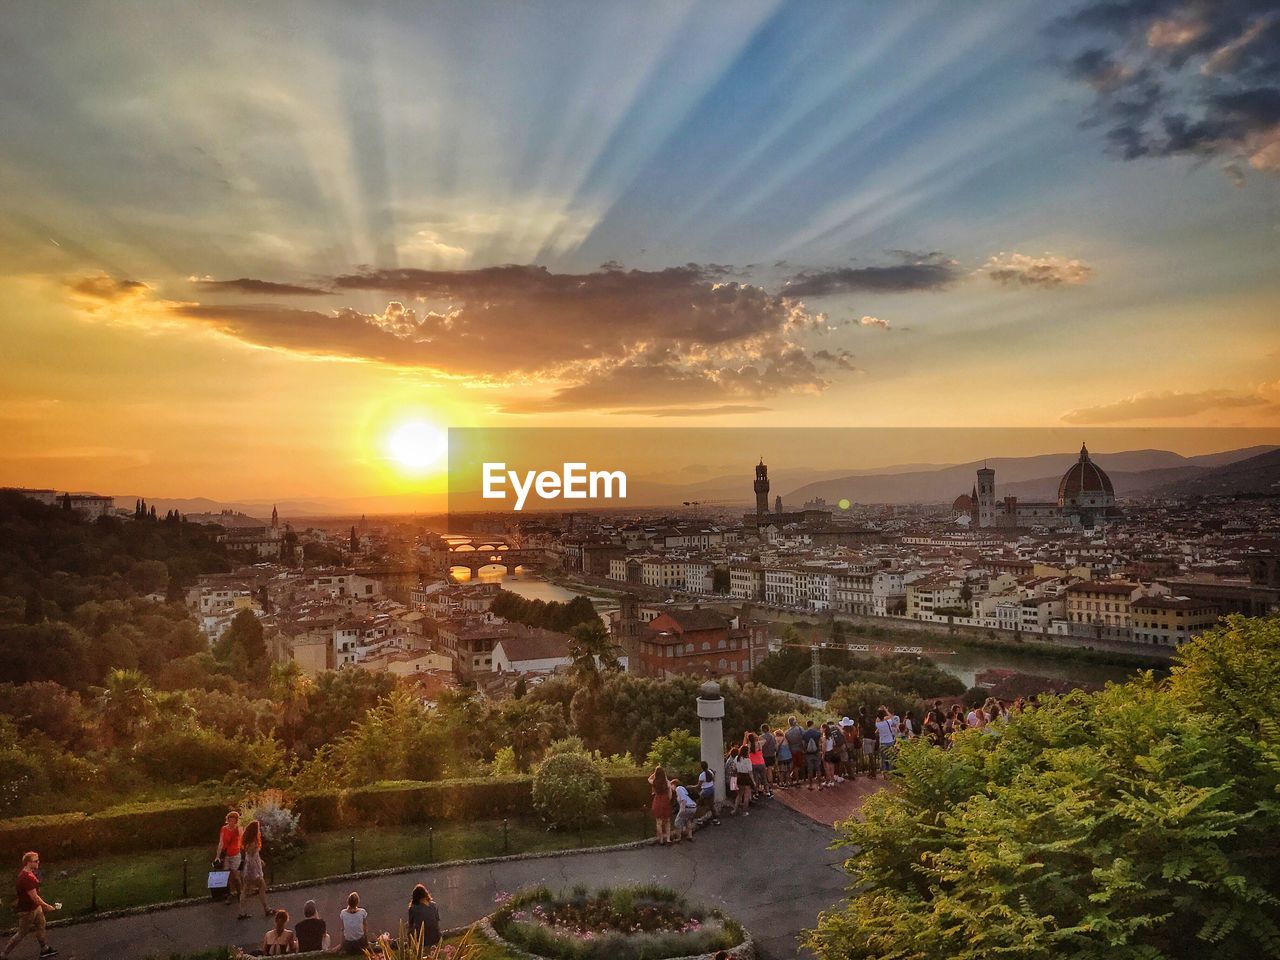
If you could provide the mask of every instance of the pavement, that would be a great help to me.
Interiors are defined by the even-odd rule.
[[[304,901],[314,898],[332,933],[348,894],[355,888],[369,914],[370,933],[396,929],[414,883],[426,883],[440,906],[443,927],[462,927],[492,912],[496,895],[539,883],[563,890],[580,883],[592,887],[651,881],[674,888],[696,904],[719,908],[742,923],[756,939],[764,960],[799,957],[798,940],[803,930],[813,926],[819,912],[841,901],[847,882],[840,853],[828,849],[834,837],[833,830],[773,799],[752,808],[750,817],[724,817],[721,825],[702,828],[693,843],[439,867],[354,881],[341,881],[285,891],[268,897],[271,906],[288,909],[292,923],[301,917]],[[236,907],[204,903],[50,929],[48,938],[66,960],[126,960],[198,951],[231,944],[247,947],[259,945],[271,922],[260,915],[237,922]],[[14,958],[35,957],[38,947],[30,936],[13,954]]]
[[[805,787],[792,787],[774,790],[775,801],[825,826],[831,827],[854,816],[859,816],[863,801],[869,796],[886,786],[887,782],[883,776],[872,779],[865,776],[859,776],[832,787],[810,790]]]

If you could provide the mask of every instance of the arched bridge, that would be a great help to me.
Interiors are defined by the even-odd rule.
[[[437,576],[446,576],[453,567],[465,567],[474,574],[485,566],[500,565],[512,572],[519,566],[528,566],[545,561],[544,550],[512,547],[500,539],[486,540],[474,539],[470,541],[455,541],[439,545],[427,554],[427,566],[430,573]]]

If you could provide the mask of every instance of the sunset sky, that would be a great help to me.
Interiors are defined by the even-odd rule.
[[[16,3],[0,16],[0,483],[173,497],[343,497],[404,492],[423,482],[388,439],[402,426],[998,426],[1089,427],[1280,426],[1280,13],[1263,0],[938,3],[222,3]]]

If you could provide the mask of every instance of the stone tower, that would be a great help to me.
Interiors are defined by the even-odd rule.
[[[995,470],[985,466],[977,471],[977,491],[978,525],[981,529],[996,526],[995,477]]]
[[[783,511],[783,506],[781,497],[779,495],[775,497],[774,510],[775,514],[781,514]]]
[[[627,592],[620,599],[620,607],[615,629],[614,642],[621,648],[628,661],[627,671],[638,674],[642,673],[640,658],[640,638],[641,622],[639,616],[637,595]]]
[[[756,496],[756,511],[757,517],[761,517],[768,513],[768,497],[770,486],[767,474],[767,468],[762,458],[755,469],[754,489]]]

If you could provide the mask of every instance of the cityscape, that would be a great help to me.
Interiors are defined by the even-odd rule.
[[[280,955],[405,960],[1280,960],[1280,14],[1270,0],[1088,0],[886,4],[767,0],[440,2],[9,0],[0,14],[0,872],[0,960],[233,960]]]

